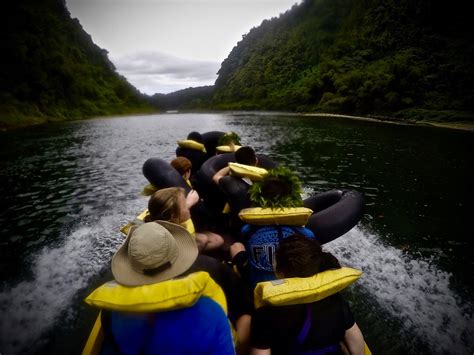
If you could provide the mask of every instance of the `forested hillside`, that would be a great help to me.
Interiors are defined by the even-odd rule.
[[[209,108],[209,102],[214,91],[214,86],[204,86],[200,87],[196,87],[184,89],[167,94],[155,94],[148,98],[151,105],[152,105],[159,110],[174,110],[178,109],[183,110],[188,110],[205,109]]]
[[[72,19],[66,8],[64,0],[9,0],[2,3],[1,25],[2,29],[2,64],[0,76],[0,125],[5,126],[14,126],[50,120],[67,120],[102,115],[150,110],[150,107],[141,94],[122,77],[117,74],[113,65],[107,58],[107,52],[94,44],[91,38],[82,28],[77,19]]]
[[[306,0],[278,18],[266,20],[257,28],[253,28],[234,48],[222,65],[215,86],[213,106],[222,109],[260,109],[331,112],[335,113],[396,116],[404,118],[454,120],[473,120],[474,102],[473,75],[474,47],[471,14],[463,1],[441,2],[425,0]]]

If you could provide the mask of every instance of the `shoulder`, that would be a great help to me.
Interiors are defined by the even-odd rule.
[[[204,255],[198,255],[198,256],[192,266],[184,273],[187,274],[198,271],[205,271],[212,275],[210,276],[212,277],[214,273],[222,271],[226,266],[224,265],[218,260],[214,258]]]
[[[259,308],[255,310],[252,316],[252,325],[254,322],[254,318],[256,324],[265,324],[270,327],[284,323],[289,326],[299,319],[304,317],[305,310],[305,306],[297,304],[298,305],[277,306],[279,307],[266,306]]]
[[[262,348],[273,348],[277,345],[280,347],[286,345],[288,339],[292,339],[299,330],[300,326],[304,320],[305,314],[305,305],[293,305],[291,306],[272,307],[266,306],[255,310],[252,315],[251,330],[251,342],[252,346]],[[284,337],[280,336],[284,333]]]
[[[317,315],[324,317],[329,317],[335,319],[339,319],[344,325],[345,329],[349,329],[355,322],[354,316],[353,315],[349,304],[340,293],[336,293],[317,302],[313,303],[313,309]]]
[[[249,240],[251,244],[256,243],[258,244],[263,243],[271,243],[273,244],[278,242],[279,238],[279,231],[278,227],[274,226],[252,226],[248,233]]]
[[[227,317],[224,311],[220,305],[215,301],[208,297],[202,296],[204,297],[199,298],[198,302],[194,305],[197,305],[200,309],[200,313],[202,313],[206,314],[211,317],[221,321],[224,320],[227,324]]]
[[[293,227],[297,232],[302,234],[303,235],[307,237],[314,238],[315,238],[315,236],[313,232],[309,229],[305,227]]]

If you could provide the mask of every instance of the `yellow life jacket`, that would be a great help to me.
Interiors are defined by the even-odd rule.
[[[121,227],[120,230],[124,235],[128,235],[129,232],[131,227],[138,224],[142,224],[140,223],[143,222],[145,218],[149,213],[148,209],[146,209],[138,215],[133,221],[129,222]]]
[[[191,181],[188,179],[183,177],[183,178],[187,185],[191,188],[193,188]]]
[[[141,193],[144,196],[149,196],[154,195],[152,194],[158,190],[158,188],[152,184],[147,184],[143,189]]]
[[[178,146],[182,148],[190,149],[199,151],[206,152],[206,150],[204,144],[198,142],[193,140],[185,139],[187,140],[183,140],[177,141]]]
[[[231,211],[230,206],[228,202],[227,201],[223,208],[222,213],[225,214],[229,214]]]
[[[234,162],[229,162],[228,165],[231,175],[238,176],[238,177],[247,178],[253,181],[261,181],[269,173],[266,169],[254,166],[236,163]]]
[[[362,271],[347,267],[343,267],[339,269],[328,270],[306,278],[290,278],[264,282],[258,283],[254,291],[254,299],[255,307],[259,308],[267,305],[276,306],[303,304],[316,302],[337,293],[350,285],[359,279],[362,275]],[[364,354],[368,355],[372,354],[367,344],[364,342]]]
[[[255,307],[259,308],[266,305],[278,306],[311,303],[319,301],[340,291],[356,281],[361,277],[362,271],[347,267],[324,271],[310,277],[302,278],[289,278],[258,283],[254,290],[254,299]]]
[[[121,285],[114,281],[107,282],[92,292],[85,300],[89,305],[103,309],[139,313],[150,313],[175,310],[182,308],[190,307],[195,304],[200,297],[209,297],[218,303],[227,315],[227,307],[225,295],[221,289],[210,276],[207,272],[200,271],[191,274],[185,277],[170,280],[153,284],[134,287],[129,287]]]
[[[189,218],[189,219],[179,224],[184,228],[193,236],[196,234],[194,233],[196,233],[194,224],[191,218]]]
[[[226,145],[216,146],[216,151],[220,153],[229,153],[234,152],[241,148],[241,146],[239,145],[232,145],[234,146]]]
[[[304,226],[313,212],[311,209],[303,207],[284,208],[278,209],[255,207],[257,208],[250,208],[242,209],[239,213],[239,217],[243,222],[254,225],[279,225],[300,226]]]
[[[219,285],[217,285],[207,272],[195,272],[183,278],[169,280],[154,284],[135,287],[129,287],[123,286],[113,281],[104,284],[92,292],[85,300],[89,305],[103,309],[139,313],[150,313],[174,310],[193,306],[197,302],[200,297],[208,297],[220,305],[227,315],[227,305],[225,296]],[[104,335],[101,323],[101,316],[99,314],[83,350],[83,354],[99,354],[103,343]]]
[[[136,217],[134,221],[129,222],[121,227],[120,230],[123,234],[128,235],[129,232],[131,227],[138,224],[141,224],[149,213],[148,209],[146,209]],[[192,235],[194,236],[195,234],[195,228],[192,220],[190,219],[189,219],[179,224],[183,227]]]

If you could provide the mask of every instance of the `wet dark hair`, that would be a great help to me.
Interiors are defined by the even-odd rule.
[[[235,152],[235,158],[237,163],[248,165],[255,165],[257,162],[257,158],[255,154],[255,152],[252,148],[248,146],[244,146],[239,149]]]
[[[250,189],[250,196],[253,206],[265,208],[277,208],[298,207],[303,205],[303,201],[301,197],[301,185],[299,179],[295,176],[291,170],[283,167],[278,167],[268,171],[268,174],[264,177],[262,181],[253,184]]]
[[[292,193],[292,184],[287,180],[282,179],[278,177],[273,177],[271,176],[265,179],[263,184],[262,182],[261,189],[261,196],[266,199],[274,199],[279,197],[291,195]]]
[[[293,234],[280,242],[275,254],[276,262],[276,267],[275,271],[287,278],[296,277],[309,277],[326,270],[332,269],[336,269],[341,267],[336,257],[327,252],[323,252],[320,243],[313,239],[297,234]]]
[[[200,133],[195,131],[193,131],[188,134],[187,139],[197,141],[195,142],[203,143],[203,139]]]

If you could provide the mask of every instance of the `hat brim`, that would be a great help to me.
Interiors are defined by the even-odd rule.
[[[112,274],[117,282],[125,286],[139,286],[146,285],[168,280],[178,276],[184,272],[193,264],[197,257],[198,253],[198,249],[194,238],[187,230],[180,226],[166,221],[155,221],[149,223],[156,223],[164,227],[172,234],[176,241],[178,249],[178,256],[175,262],[170,266],[154,274],[149,275],[140,273],[134,270],[130,262],[128,255],[128,248],[130,239],[136,227],[131,229],[124,243],[115,254],[112,259]]]

